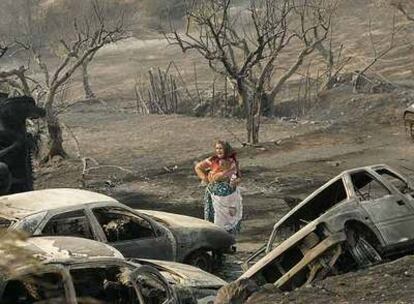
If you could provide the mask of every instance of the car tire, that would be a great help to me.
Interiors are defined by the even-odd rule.
[[[359,267],[368,267],[372,265],[380,263],[382,260],[382,258],[375,246],[369,242],[367,237],[353,230],[347,230],[347,237],[348,241],[349,251],[352,257],[356,263]]]
[[[195,252],[194,252],[187,257],[185,261],[186,263],[199,268],[203,270],[208,272],[212,272],[213,268],[213,259],[211,255],[207,252],[205,251],[199,250]]]

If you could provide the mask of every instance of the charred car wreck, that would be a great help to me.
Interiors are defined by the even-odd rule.
[[[334,178],[314,192],[289,212],[275,224],[268,243],[250,257],[244,265],[246,271],[240,278],[253,279],[259,286],[270,282],[283,290],[290,290],[331,274],[341,273],[360,267],[365,267],[379,262],[384,258],[412,250],[414,238],[414,188],[407,179],[386,165],[375,165],[346,171]],[[249,268],[254,260],[259,260]]]
[[[160,273],[150,267],[135,265],[126,261],[117,250],[105,244],[89,240],[69,237],[63,237],[49,238],[31,238],[21,246],[33,255],[40,262],[34,262],[17,266],[12,275],[2,274],[0,281],[0,302],[6,304],[41,303],[92,303],[98,302],[127,304],[131,303],[159,303],[172,304],[177,303],[174,292]]]
[[[85,239],[70,237],[37,237],[30,238],[22,244],[22,248],[35,257],[37,261],[27,264],[25,260],[10,274],[1,273],[0,278],[0,302],[5,304],[36,303],[98,303],[114,303],[127,304],[131,303],[154,304],[185,304],[204,303],[214,298],[218,289],[226,283],[213,275],[191,266],[172,262],[151,260],[143,260],[127,261],[118,250],[103,243]]]
[[[220,256],[226,252],[231,252],[231,247],[235,242],[234,237],[216,225],[200,219],[182,215],[157,211],[137,210],[131,208],[106,195],[78,189],[47,189],[9,195],[0,197],[0,228],[23,231],[29,235],[40,236],[73,236],[100,241],[116,248],[127,258],[147,258],[182,262],[196,266],[208,271],[212,271],[214,263],[220,263]]]

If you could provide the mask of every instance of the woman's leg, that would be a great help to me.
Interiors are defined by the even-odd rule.
[[[204,220],[211,222],[214,222],[214,210],[211,196],[209,186],[207,186],[204,196],[203,200],[204,204]]]

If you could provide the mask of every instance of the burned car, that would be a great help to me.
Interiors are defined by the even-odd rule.
[[[0,302],[6,304],[55,303],[116,303],[120,304],[153,303],[174,304],[179,302],[175,292],[163,276],[155,268],[127,262],[117,250],[103,243],[85,239],[69,237],[39,237],[29,239],[22,244],[23,248],[35,256],[38,261],[28,264],[24,262],[14,270],[12,274],[0,274]]]
[[[414,104],[411,105],[405,109],[403,114],[404,124],[407,132],[411,137],[414,141]]]
[[[314,192],[284,216],[275,224],[268,243],[248,259],[244,266],[246,272],[239,278],[251,278],[259,284],[272,283],[283,290],[290,290],[332,273],[340,273],[355,268],[368,266],[379,262],[384,258],[402,253],[413,249],[414,233],[414,187],[406,178],[386,165],[374,165],[345,171]],[[252,267],[247,268],[255,259],[259,259]]]
[[[0,228],[20,230],[35,236],[76,236],[103,242],[115,247],[126,257],[135,258],[149,258],[182,262],[196,266],[208,271],[212,270],[214,261],[218,262],[222,253],[231,252],[231,247],[235,242],[234,237],[216,225],[203,220],[187,216],[163,212],[142,210],[135,210],[106,195],[83,190],[62,188],[40,190],[10,195],[0,197]]]

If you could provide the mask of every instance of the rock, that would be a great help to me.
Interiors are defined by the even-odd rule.
[[[230,283],[220,288],[215,299],[214,304],[241,304],[245,302],[249,296],[258,291],[259,289],[258,285],[252,280],[248,279],[242,279]]]

